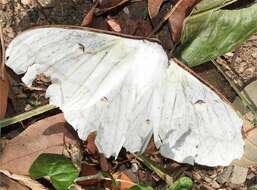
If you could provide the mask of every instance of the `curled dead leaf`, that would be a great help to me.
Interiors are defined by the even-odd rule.
[[[148,12],[151,19],[157,16],[159,12],[160,8],[164,1],[165,0],[148,0]]]
[[[178,42],[180,38],[184,23],[185,18],[189,15],[192,9],[199,1],[200,0],[180,0],[174,7],[172,10],[174,10],[173,11],[168,20],[169,22],[171,33],[172,38],[174,42]]]
[[[0,155],[0,169],[7,170],[13,173],[21,175],[29,175],[29,169],[34,160],[42,153],[50,153],[63,154],[67,147],[78,147],[78,142],[69,129],[64,119],[63,114],[59,114],[54,116],[41,120],[35,123],[30,126],[23,132],[19,135],[6,143]],[[76,158],[77,156],[72,155]]]
[[[95,11],[98,4],[98,2],[97,0],[93,6],[86,15],[83,19],[82,24],[81,22],[81,26],[88,26],[92,23]]]

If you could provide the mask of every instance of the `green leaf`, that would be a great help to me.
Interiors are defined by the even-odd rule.
[[[197,4],[194,8],[192,12],[192,15],[204,12],[206,11],[219,9],[228,5],[237,1],[239,0],[201,0],[200,3]]]
[[[171,186],[166,190],[188,190],[192,188],[193,184],[192,180],[190,178],[186,177],[183,177],[181,178],[174,183],[175,184]]]
[[[248,190],[257,190],[257,185],[253,185],[255,186],[251,186]]]
[[[152,190],[154,189],[150,186],[140,185],[136,185],[128,189],[131,190]]]
[[[29,172],[31,177],[35,179],[37,179],[45,176],[49,176],[52,184],[58,190],[67,190],[68,188],[78,176],[79,172],[76,167],[72,164],[71,160],[66,157],[62,155],[54,154],[41,154],[33,163],[31,167]]]
[[[177,56],[191,67],[198,65],[216,58],[232,50],[237,47],[245,41],[254,33],[257,31],[257,2],[248,7],[235,10],[224,10],[222,9],[204,12],[204,13],[191,16],[187,18],[185,26],[182,35],[181,41],[181,45],[178,49]]]

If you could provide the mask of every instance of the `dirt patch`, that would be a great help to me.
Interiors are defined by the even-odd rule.
[[[223,69],[231,80],[232,80],[237,84],[239,88],[243,88],[251,82],[255,80],[256,80],[257,74],[257,34],[255,34],[247,41],[241,46],[239,48],[232,52],[228,53],[220,58],[217,59],[217,62],[221,65]]]

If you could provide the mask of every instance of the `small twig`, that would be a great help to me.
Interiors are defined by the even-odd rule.
[[[26,88],[31,91],[43,91],[44,93],[45,89],[44,88],[38,87],[32,87],[34,86],[29,87],[25,85],[22,84],[22,86]]]

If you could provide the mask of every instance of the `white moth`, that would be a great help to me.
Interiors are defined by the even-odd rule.
[[[22,81],[29,86],[37,75],[42,73],[51,77],[52,83],[47,90],[46,96],[50,98],[50,104],[59,106],[64,113],[66,119],[77,131],[81,139],[85,140],[89,133],[94,131],[97,133],[96,142],[98,149],[108,157],[117,156],[123,146],[130,152],[144,151],[152,135],[154,135],[155,144],[162,155],[180,162],[213,166],[230,164],[232,160],[242,157],[244,144],[241,134],[242,122],[233,109],[214,92],[185,70],[178,65],[172,60],[168,61],[167,55],[159,44],[145,40],[133,39],[95,32],[86,29],[76,28],[46,27],[32,30],[23,33],[14,39],[9,46],[6,52],[7,65],[18,74],[26,73]]]

